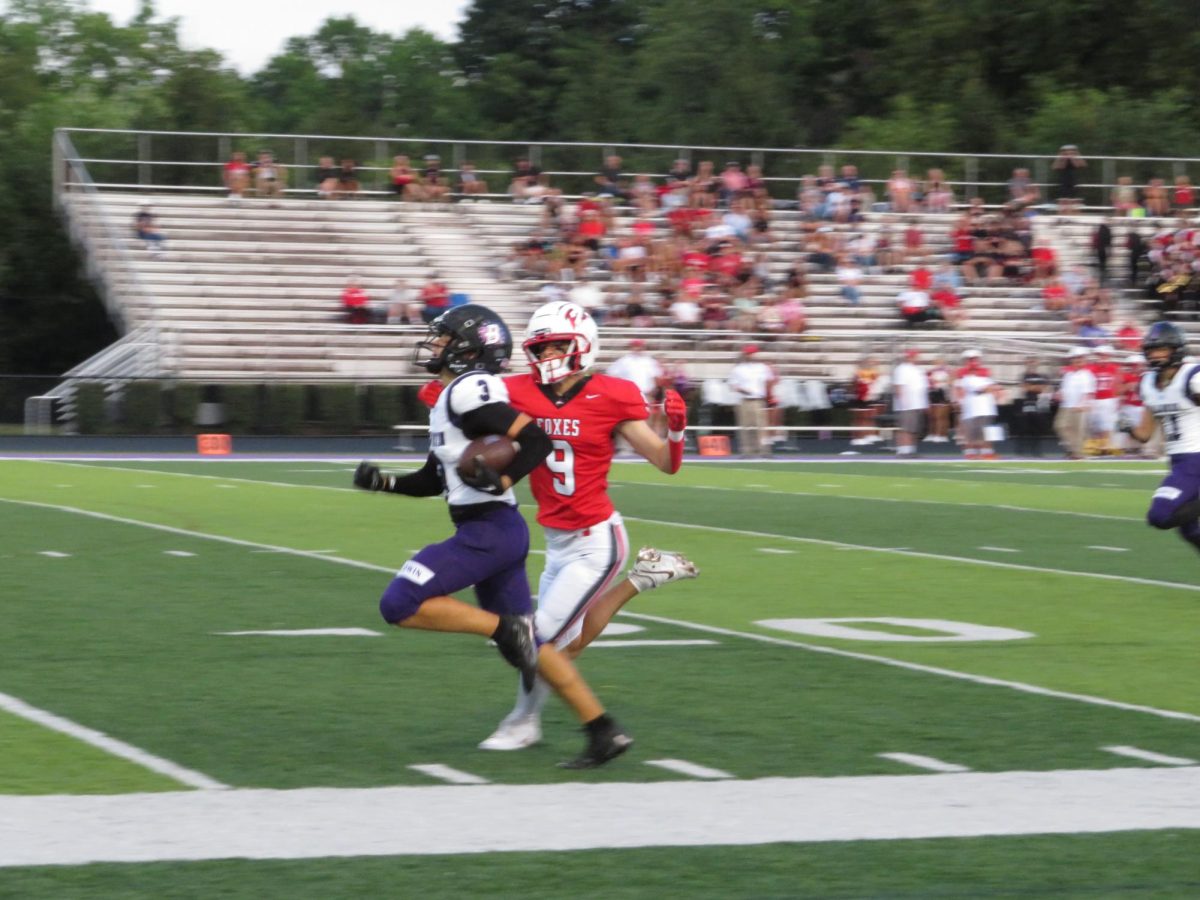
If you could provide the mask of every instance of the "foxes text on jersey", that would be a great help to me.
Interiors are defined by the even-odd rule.
[[[505,378],[511,406],[533,418],[552,440],[552,453],[529,476],[530,486],[538,505],[538,522],[545,527],[567,530],[586,528],[606,520],[614,511],[607,493],[607,477],[614,453],[614,430],[622,421],[647,419],[648,415],[645,399],[632,382],[600,374],[593,375],[575,385],[561,398],[536,383],[530,373]]]
[[[1140,391],[1145,407],[1151,411],[1161,424],[1163,435],[1165,452],[1169,455],[1200,453],[1200,407],[1190,398],[1194,392],[1200,393],[1200,365],[1186,365],[1181,367],[1169,384],[1160,389],[1156,382],[1158,373],[1152,370],[1143,374]]]

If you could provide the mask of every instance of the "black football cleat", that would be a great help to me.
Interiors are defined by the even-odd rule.
[[[531,691],[536,681],[538,654],[532,618],[528,616],[510,615],[501,615],[500,624],[493,638],[501,654],[507,662],[521,672],[522,683],[526,692]]]
[[[572,759],[560,762],[559,767],[573,770],[595,768],[601,766],[625,752],[633,745],[633,738],[614,720],[609,719],[605,727],[592,731],[585,727],[585,731],[588,732],[588,743],[582,753]]]

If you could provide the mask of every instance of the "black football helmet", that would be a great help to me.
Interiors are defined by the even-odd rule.
[[[1142,350],[1149,367],[1155,370],[1171,369],[1182,365],[1187,351],[1185,334],[1177,326],[1167,321],[1160,321],[1153,324],[1143,337]],[[1149,351],[1166,347],[1172,351],[1168,359],[1152,360]]]
[[[507,368],[512,352],[513,343],[508,327],[496,313],[482,305],[469,304],[449,309],[430,323],[427,335],[414,349],[413,364],[435,375],[447,370],[456,375],[475,370],[498,374]],[[443,344],[436,343],[443,336],[450,338]]]

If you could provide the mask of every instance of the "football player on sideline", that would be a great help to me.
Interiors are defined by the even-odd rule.
[[[1149,525],[1161,529],[1178,529],[1182,538],[1200,550],[1200,365],[1185,364],[1186,342],[1183,332],[1170,322],[1160,321],[1151,326],[1143,340],[1142,347],[1148,370],[1141,376],[1140,393],[1144,406],[1141,421],[1135,425],[1125,425],[1120,429],[1142,444],[1154,436],[1156,420],[1161,424],[1166,453],[1170,459],[1170,471],[1153,495],[1147,518]]]
[[[539,639],[554,644],[574,659],[602,631],[617,611],[636,594],[670,581],[695,578],[699,571],[681,554],[643,547],[626,579],[618,580],[628,558],[628,537],[606,489],[618,435],[658,469],[672,475],[681,467],[687,406],[675,390],[666,391],[664,402],[669,434],[666,441],[649,427],[646,399],[634,382],[590,371],[600,349],[595,319],[578,304],[553,301],[533,312],[523,345],[531,371],[505,379],[513,407],[532,418],[549,437],[553,451],[532,471],[529,481],[546,541],[545,567],[540,578],[535,627]],[[531,691],[522,684],[514,709],[479,747],[490,750],[517,750],[536,744],[541,738],[540,716],[548,689],[540,680]]]
[[[430,414],[430,451],[423,469],[404,475],[386,474],[366,461],[359,465],[352,480],[357,488],[421,497],[445,494],[456,533],[446,540],[425,547],[403,565],[380,599],[380,612],[388,623],[402,627],[475,634],[493,638],[505,659],[522,671],[522,682],[532,687],[538,674],[573,708],[583,724],[588,744],[579,756],[560,765],[571,769],[598,766],[625,751],[633,742],[599,702],[566,655],[536,639],[531,616],[533,607],[526,569],[530,532],[518,509],[511,485],[534,469],[553,448],[543,428],[508,404],[509,394],[500,375],[512,353],[512,340],[506,324],[488,308],[469,304],[448,311],[430,323],[428,335],[415,349],[413,362],[437,376],[444,387]],[[502,474],[477,463],[473,475],[461,475],[456,466],[471,440],[490,434],[506,435],[520,445],[516,456]],[[473,585],[479,609],[450,596]]]

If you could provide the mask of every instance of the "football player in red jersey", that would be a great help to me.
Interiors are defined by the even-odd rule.
[[[1114,452],[1112,438],[1118,424],[1119,400],[1118,394],[1121,386],[1121,370],[1114,358],[1114,349],[1108,345],[1102,345],[1096,349],[1097,360],[1089,365],[1096,380],[1096,387],[1089,425],[1095,441],[1095,451],[1098,456]]]
[[[546,535],[546,562],[540,581],[535,626],[539,637],[574,658],[601,632],[617,611],[637,593],[665,583],[697,576],[696,566],[680,554],[643,547],[626,579],[619,578],[628,556],[628,540],[623,523],[606,490],[618,435],[637,453],[664,472],[672,474],[681,467],[687,406],[675,390],[666,390],[664,404],[669,431],[665,441],[647,425],[647,403],[637,386],[626,380],[589,371],[599,352],[596,321],[582,307],[568,302],[551,302],[534,311],[523,344],[531,372],[504,379],[514,408],[533,418],[553,442],[551,454],[530,474],[529,483],[538,507],[537,518]],[[515,708],[479,747],[494,750],[518,750],[538,742],[541,736],[540,713],[548,691],[540,679],[532,691],[520,691]]]

